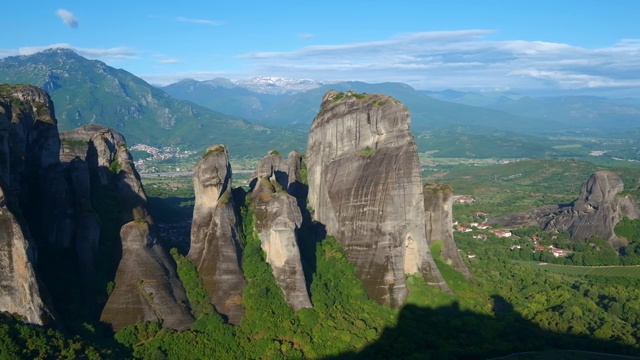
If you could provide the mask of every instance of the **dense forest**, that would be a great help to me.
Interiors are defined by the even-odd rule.
[[[246,358],[293,359],[312,358],[347,359],[351,358],[482,359],[533,351],[545,358],[581,358],[580,354],[558,350],[573,350],[640,356],[640,269],[639,265],[640,221],[625,219],[618,226],[615,233],[631,242],[620,254],[598,238],[582,243],[569,243],[567,234],[550,234],[531,227],[515,230],[513,239],[490,236],[481,241],[469,233],[455,233],[455,240],[473,276],[470,282],[440,257],[440,243],[435,243],[431,250],[437,265],[452,290],[446,293],[426,285],[420,276],[410,276],[407,280],[410,293],[407,304],[399,309],[390,309],[370,300],[337,241],[329,236],[319,239],[311,233],[302,235],[301,248],[304,260],[311,272],[309,287],[313,307],[295,312],[288,306],[267,263],[254,227],[255,215],[249,201],[242,201],[243,268],[247,281],[242,301],[246,311],[240,326],[229,325],[210,303],[196,269],[187,258],[185,245],[175,238],[166,238],[187,294],[190,309],[197,320],[190,330],[178,331],[164,328],[157,322],[137,323],[114,333],[96,319],[95,304],[82,304],[83,297],[73,285],[81,276],[71,273],[60,279],[52,292],[69,292],[67,306],[59,306],[61,326],[52,328],[26,325],[8,314],[0,317],[0,359],[115,358],[168,359],[233,359]],[[561,161],[548,160],[453,171],[439,177],[477,198],[477,203],[454,205],[454,216],[461,221],[473,221],[478,211],[501,213],[528,207],[533,193],[537,202],[569,200],[579,191],[579,185],[569,184],[558,174],[539,181],[539,171],[555,174],[551,169],[557,168],[592,171],[594,167],[580,162],[568,167]],[[183,221],[188,217],[193,194],[189,190],[189,181],[171,179],[171,191],[159,181],[145,183],[152,205],[161,208],[166,217],[157,220],[162,226]],[[570,250],[570,256],[556,258],[544,251],[536,251],[531,237],[538,237],[540,246],[553,246]],[[105,264],[95,290],[107,294],[113,284],[108,282],[109,264]],[[112,211],[116,206],[102,206],[99,214],[103,223],[116,221]],[[495,186],[507,190],[498,199],[488,196]],[[109,198],[109,188],[93,195],[96,202]],[[62,274],[52,266],[49,277]],[[623,170],[632,178],[635,170]],[[118,235],[106,232],[104,236],[114,238]],[[524,175],[509,178],[514,172]]]

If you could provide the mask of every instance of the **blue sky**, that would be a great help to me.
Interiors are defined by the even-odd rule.
[[[187,77],[202,80],[223,77],[235,80],[261,76],[273,76],[322,80],[356,80],[370,82],[400,81],[421,89],[455,89],[495,90],[539,89],[543,90],[633,88],[640,87],[640,1],[632,0],[531,1],[527,0],[410,1],[398,0],[392,2],[358,1],[190,1],[169,2],[136,0],[123,1],[53,0],[36,0],[28,3],[13,1],[3,5],[3,35],[0,44],[0,57],[29,54],[50,47],[69,47],[86,57],[103,61],[112,66],[124,69],[154,84],[168,84]]]

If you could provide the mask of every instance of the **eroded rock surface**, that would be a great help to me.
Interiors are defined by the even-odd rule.
[[[239,324],[245,310],[242,306],[242,292],[245,285],[245,281],[241,267],[242,247],[238,233],[239,222],[235,212],[235,206],[231,191],[231,180],[232,174],[226,149],[223,145],[213,145],[207,149],[205,157],[197,162],[193,176],[195,202],[191,233],[191,245],[188,257],[196,267],[212,302],[218,312],[227,316],[230,323]]]
[[[159,242],[155,233],[148,223],[142,221],[126,223],[122,228],[120,234],[122,242],[122,256],[115,279],[115,287],[107,301],[101,315],[101,321],[111,324],[116,331],[127,325],[133,324],[139,321],[152,321],[163,320],[163,326],[176,329],[184,329],[189,327],[194,320],[186,306],[187,302],[185,293],[175,271],[175,264],[168,253]]]
[[[157,238],[152,219],[148,214],[146,195],[123,136],[114,130],[98,125],[86,125],[71,131],[61,133],[62,143],[60,158],[70,182],[70,191],[74,204],[71,218],[73,238],[80,266],[90,272],[98,254],[100,235],[100,222],[90,203],[91,188],[105,200],[109,200],[109,212],[116,213],[121,217],[120,224],[124,224],[120,230],[121,258],[115,271],[114,288],[101,312],[101,320],[110,324],[116,330],[139,321],[163,320],[163,326],[179,329],[188,327],[194,320],[186,306],[187,302],[183,287],[176,274],[174,261]]]
[[[401,306],[405,301],[407,294],[405,274],[421,273],[430,284],[449,290],[432,258],[426,239],[424,203],[419,162],[415,143],[409,129],[409,116],[407,108],[391,97],[380,95],[329,92],[324,95],[320,111],[313,122],[309,136],[307,152],[307,160],[309,184],[309,204],[314,212],[313,218],[326,226],[328,234],[334,235],[344,248],[350,261],[355,265],[358,277],[363,281],[370,297],[381,303],[395,307]]]
[[[0,276],[0,310],[17,315],[26,322],[41,325],[53,320],[48,308],[44,303],[35,270],[35,257],[34,250],[28,237],[23,232],[21,225],[7,207],[2,186],[0,186],[0,266],[3,270]]]
[[[59,157],[67,178],[70,203],[66,212],[67,218],[63,226],[58,227],[62,245],[74,244],[79,263],[88,275],[92,272],[101,232],[99,219],[91,203],[91,187],[102,188],[93,191],[100,192],[111,188],[116,198],[119,209],[113,209],[123,216],[121,224],[138,219],[151,222],[146,209],[147,199],[124,138],[120,133],[101,125],[85,125],[73,130],[60,133],[61,145]]]
[[[48,190],[60,190],[57,196],[64,195],[63,189],[59,189],[59,185],[64,182],[56,160],[59,143],[58,134],[52,103],[45,91],[35,87],[26,85],[0,85],[0,266],[3,270],[0,274],[0,310],[12,313],[29,323],[42,324],[49,322],[54,318],[52,308],[48,300],[43,297],[44,288],[37,273],[37,262],[38,252],[32,229],[42,237],[55,232],[55,226],[60,218],[55,196],[42,197]]]
[[[453,236],[453,190],[449,185],[441,183],[432,183],[424,185],[424,196],[426,220],[426,233],[427,241],[430,245],[437,241],[442,241],[441,257],[449,264],[464,275],[467,279],[471,279],[471,275],[459,252]]]
[[[288,167],[289,161],[283,162],[279,154],[272,153],[262,159],[258,166],[259,171],[251,195],[252,204],[255,208],[255,228],[261,241],[261,247],[266,252],[267,261],[271,266],[276,281],[284,293],[286,301],[294,311],[311,307],[311,303],[307,289],[305,279],[298,242],[297,233],[302,223],[302,215],[296,198],[286,192],[289,176],[286,172],[277,169]],[[266,170],[271,168],[271,172]]]
[[[569,205],[550,205],[536,208],[532,210],[508,215],[500,218],[490,219],[488,223],[509,227],[532,226],[538,226],[548,231],[569,231],[571,241],[581,241],[597,236],[607,240],[613,247],[618,248],[626,245],[626,241],[617,237],[614,231],[616,225],[625,215],[631,219],[638,219],[640,215],[637,205],[631,196],[619,196],[625,187],[622,181],[615,173],[608,171],[600,171],[591,175],[589,179],[583,184],[578,199]]]

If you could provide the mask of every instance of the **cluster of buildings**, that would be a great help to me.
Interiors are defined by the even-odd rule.
[[[147,165],[150,163],[158,162],[163,160],[172,159],[187,159],[197,152],[193,151],[181,150],[179,148],[170,146],[166,147],[158,148],[143,144],[135,144],[128,149],[131,151],[136,150],[146,152],[152,156],[145,158],[139,158],[133,162],[140,173],[154,170]],[[176,171],[180,171],[180,169],[176,169]]]
[[[501,229],[491,229],[491,226],[483,222],[472,222],[467,225],[469,226],[464,226],[453,220],[454,231],[467,233],[476,230],[485,230],[485,232],[474,234],[473,238],[483,241],[489,239],[488,231],[499,238],[509,238],[513,237],[512,231]],[[534,250],[531,252],[548,251],[555,257],[563,257],[568,256],[571,252],[570,250],[562,249],[551,246],[540,245],[540,238],[537,236],[532,236],[528,239],[534,243]],[[475,202],[474,197],[463,195],[454,195],[453,198],[455,203],[471,203]],[[487,220],[487,214],[480,212],[476,212],[475,218]],[[513,244],[508,248],[511,250],[521,249],[523,247],[518,244]],[[470,259],[475,258],[477,254],[469,253],[466,255]]]
[[[456,221],[453,223],[455,231],[467,233],[468,232],[473,232],[475,229],[480,230],[486,230],[499,238],[510,238],[514,236],[511,231],[502,229],[491,229],[491,226],[484,223],[477,223],[475,222],[469,223],[468,227],[461,225]],[[538,251],[548,251],[553,254],[554,257],[563,257],[568,256],[571,252],[570,250],[562,249],[551,246],[540,245],[540,238],[537,236],[533,236],[528,239],[534,243],[534,253]],[[483,241],[488,239],[489,235],[485,232],[482,233],[474,234],[473,238]],[[523,247],[518,244],[513,244],[508,248],[511,250],[521,249]],[[477,257],[472,252],[466,255],[471,259]],[[486,214],[482,213],[476,213],[477,217],[486,217]]]

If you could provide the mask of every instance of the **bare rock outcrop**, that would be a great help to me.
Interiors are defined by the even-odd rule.
[[[92,190],[104,197],[110,197],[110,212],[118,214],[121,218],[119,224],[124,224],[121,228],[117,246],[121,251],[121,257],[115,268],[114,287],[101,313],[101,320],[110,324],[116,330],[139,321],[163,320],[163,326],[179,329],[188,327],[194,320],[188,311],[185,293],[175,271],[175,263],[157,237],[152,220],[147,211],[147,198],[123,135],[111,129],[97,125],[86,125],[71,131],[61,133],[62,143],[59,155],[70,183],[69,192],[74,200],[70,211],[71,235],[76,251],[79,265],[90,273],[98,253],[101,229],[97,214],[92,207],[90,196]]]
[[[119,205],[118,213],[122,215],[122,224],[137,219],[151,222],[146,209],[147,199],[124,138],[120,133],[101,125],[86,125],[70,131],[60,132],[61,144],[59,157],[68,182],[69,205],[65,222],[58,229],[58,241],[65,247],[73,245],[75,249],[79,263],[88,275],[92,272],[101,232],[99,219],[90,201],[91,187],[109,187],[114,189]]]
[[[85,168],[97,179],[100,185],[115,185],[122,203],[124,221],[131,221],[137,219],[148,219],[146,195],[142,187],[139,174],[135,169],[132,157],[128,149],[123,135],[109,128],[98,125],[85,125],[76,129],[61,133],[62,145],[60,151],[60,160],[65,166],[82,160],[86,165],[79,165],[83,173]]]
[[[49,310],[43,301],[40,288],[35,270],[34,250],[28,237],[23,233],[23,229],[17,219],[6,206],[6,200],[0,184],[0,266],[3,270],[0,276],[0,311],[8,312],[17,315],[26,322],[41,325],[53,320]]]
[[[43,90],[29,85],[0,85],[0,264],[3,270],[0,276],[0,310],[13,313],[29,323],[42,324],[52,321],[54,317],[51,305],[43,295],[46,291],[37,273],[37,248],[33,233],[44,236],[50,232],[55,232],[55,226],[60,216],[53,196],[42,197],[46,190],[59,190],[58,196],[64,191],[58,188],[64,181],[57,165],[57,148],[59,144],[58,133],[51,100]]]
[[[509,227],[530,226],[538,226],[548,231],[569,231],[571,241],[581,241],[597,236],[607,240],[613,247],[618,248],[626,245],[626,242],[615,234],[614,229],[618,222],[626,216],[632,219],[640,219],[640,212],[637,205],[632,197],[618,195],[625,189],[622,181],[615,173],[608,171],[599,171],[591,175],[582,186],[578,199],[568,205],[550,205],[489,220],[488,224],[496,224]]]
[[[251,202],[255,209],[255,228],[261,241],[261,246],[265,253],[277,283],[282,290],[286,301],[294,311],[311,307],[311,303],[307,289],[297,237],[297,233],[302,223],[302,215],[299,207],[296,198],[285,191],[288,183],[289,175],[285,172],[277,169],[288,167],[288,162],[283,162],[279,154],[272,152],[260,161],[257,172],[258,176],[255,180],[255,185],[251,193]],[[278,179],[284,182],[284,187]],[[271,172],[266,171],[270,168]]]
[[[101,315],[101,321],[108,323],[116,330],[139,321],[150,321],[163,320],[163,326],[176,329],[184,329],[189,327],[194,320],[186,306],[187,301],[185,293],[175,271],[175,264],[166,250],[159,242],[155,233],[148,223],[140,221],[126,223],[121,229],[120,236],[122,240],[122,257],[115,279],[115,287],[107,301]]]
[[[441,257],[449,264],[461,273],[468,279],[471,279],[471,275],[459,252],[453,236],[453,190],[448,184],[438,183],[431,183],[424,186],[424,196],[426,220],[426,233],[427,241],[430,245],[437,241],[442,241]]]
[[[242,305],[242,294],[245,282],[241,266],[242,252],[242,245],[239,239],[238,230],[239,225],[235,210],[235,206],[231,191],[231,181],[232,173],[226,148],[222,145],[213,145],[207,149],[205,155],[196,165],[193,177],[195,197],[195,202],[191,232],[191,244],[188,257],[196,267],[212,302],[218,312],[227,316],[230,323],[235,324],[239,323],[244,313]]]
[[[324,95],[320,111],[314,120],[310,131],[307,152],[307,161],[309,184],[309,204],[314,211],[313,218],[326,226],[328,234],[334,235],[344,248],[350,261],[355,265],[358,277],[362,280],[370,297],[383,304],[398,308],[404,303],[407,295],[405,274],[421,273],[430,284],[449,290],[432,258],[425,234],[425,210],[419,161],[415,143],[409,129],[409,116],[407,108],[391,97],[381,95],[342,93],[331,90]]]

